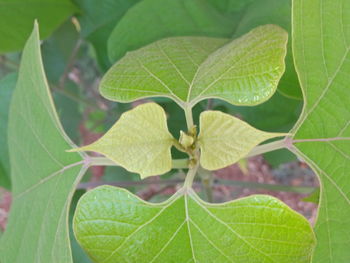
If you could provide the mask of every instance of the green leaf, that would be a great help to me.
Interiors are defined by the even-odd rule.
[[[233,36],[234,39],[248,32],[257,26],[267,24],[275,24],[280,26],[290,33],[291,33],[291,0],[255,0],[254,2],[246,6]],[[286,70],[279,83],[278,91],[285,96],[302,100],[302,95],[297,75],[294,66],[292,52],[291,40],[288,45],[286,60]],[[228,2],[233,2],[231,5],[238,1],[231,0]],[[231,15],[236,15],[235,13]]]
[[[200,162],[203,168],[210,170],[217,170],[230,165],[236,162],[247,155],[255,146],[264,141],[272,138],[287,135],[280,133],[268,133],[256,129],[244,122],[228,114],[223,113],[219,111],[205,111],[200,116],[200,133],[197,140],[201,150]]]
[[[291,148],[308,163],[318,175],[321,181],[320,203],[317,222],[315,227],[318,243],[312,260],[316,263],[329,263],[350,262],[349,238],[350,234],[350,182],[349,178],[350,162],[350,114],[349,91],[350,61],[350,1],[344,0],[316,0],[312,1],[294,0],[293,7],[293,45],[296,67],[304,94],[305,104],[302,115],[295,129],[296,133],[293,139],[294,147]]]
[[[18,1],[0,0],[0,33],[1,37],[0,48],[0,53],[3,53],[22,49],[32,29],[32,24],[36,18],[42,25],[40,29],[40,34],[42,38],[46,38],[48,36],[70,15],[77,10],[70,0],[36,0]]]
[[[81,33],[83,37],[88,39],[94,46],[100,66],[104,69],[108,69],[111,64],[108,57],[107,50],[107,41],[115,26],[129,9],[140,0],[106,0],[102,1],[88,0],[73,0],[82,12],[77,17],[81,26]]]
[[[240,38],[235,40],[220,48],[228,40],[222,39],[195,37],[186,37],[170,38],[158,41],[141,49],[129,53],[112,67],[103,78],[100,87],[101,94],[109,99],[123,102],[127,102],[146,97],[163,96],[171,98],[183,107],[192,106],[201,100],[213,97],[222,99],[234,104],[243,105],[254,105],[265,101],[275,92],[278,82],[284,70],[284,60],[287,37],[286,32],[277,26],[268,25],[257,28]]]
[[[78,241],[96,263],[129,262],[231,262],[239,263],[254,262],[304,263],[309,262],[315,241],[312,230],[307,220],[273,197],[257,195],[221,204],[210,204],[203,201],[191,190],[182,189],[165,202],[157,204],[145,202],[129,192],[123,189],[107,186],[103,186],[90,191],[80,199],[73,222],[73,229]]]
[[[1,144],[0,151],[0,186],[10,189],[11,184],[10,179],[10,168],[7,137],[8,139],[8,119],[10,103],[13,91],[16,84],[17,78],[17,74],[12,73],[0,80],[0,102],[1,100],[0,107],[0,146]]]
[[[142,178],[154,175],[163,174],[171,170],[172,165],[171,152],[170,150],[173,144],[174,139],[167,129],[166,116],[163,108],[154,103],[147,103],[139,106],[123,114],[113,127],[102,137],[92,144],[71,150],[72,151],[93,151],[103,154],[116,163],[131,172],[139,173]]]
[[[87,167],[83,165],[82,156],[78,154],[66,154],[65,150],[73,145],[63,131],[54,108],[43,69],[41,58],[38,26],[36,25],[24,49],[16,88],[14,92],[10,110],[8,135],[11,166],[13,200],[6,231],[0,242],[0,262],[5,263],[30,263],[45,262],[60,263],[64,262],[71,263],[72,259],[69,242],[68,219],[68,213],[70,201],[77,183]]]
[[[204,0],[145,0],[132,7],[124,17],[120,21],[112,32],[108,41],[108,50],[109,56],[112,62],[119,60],[126,52],[138,49],[157,40],[168,37],[183,36],[227,37],[231,35],[233,31],[232,23],[229,19],[224,17],[214,9]]]

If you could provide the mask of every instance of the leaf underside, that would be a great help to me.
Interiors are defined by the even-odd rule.
[[[350,252],[349,248],[350,240],[350,182],[349,178],[350,164],[350,114],[349,91],[350,63],[350,0],[319,0],[309,1],[295,0],[293,7],[293,28],[294,39],[293,44],[296,66],[304,94],[305,106],[301,117],[295,129],[297,131],[294,137],[295,143],[295,152],[307,161],[319,176],[321,181],[320,204],[318,218],[315,228],[318,242],[313,259],[315,263],[329,263],[350,262]]]
[[[261,131],[254,128],[245,122],[237,118],[219,111],[205,111],[200,116],[200,133],[198,137],[198,141],[201,151],[200,162],[203,168],[210,170],[218,170],[234,163],[243,158],[257,145],[265,140],[286,135],[282,133],[270,133]]]
[[[200,37],[180,37],[164,39],[151,44],[136,51],[130,52],[118,62],[109,70],[101,81],[100,90],[101,94],[108,99],[123,102],[129,102],[140,98],[160,96],[170,97],[183,107],[191,106],[206,98],[219,98],[238,105],[253,105],[261,103],[269,98],[275,92],[278,82],[284,71],[284,58],[286,53],[287,33],[276,25],[266,25],[255,28],[245,35],[228,43],[226,39],[220,39]]]
[[[42,65],[40,50],[40,44],[38,27],[36,26],[24,49],[17,84],[10,107],[8,140],[9,144],[13,201],[6,230],[0,241],[0,263],[35,263],[40,262],[67,263],[72,262],[67,222],[68,218],[68,210],[71,196],[79,179],[86,170],[82,165],[82,157],[78,154],[64,154],[66,149],[74,146],[63,132],[54,108]]]
[[[221,204],[210,204],[203,201],[191,190],[182,189],[164,203],[154,204],[143,201],[126,190],[119,188],[107,186],[103,186],[90,191],[80,199],[73,222],[75,234],[79,243],[96,262],[110,263],[115,262],[212,262],[259,263],[263,262],[296,263],[309,262],[313,246],[315,242],[312,230],[307,220],[273,197],[256,195],[234,201]]]
[[[72,150],[75,151],[92,151],[100,153],[104,155],[131,172],[139,173],[142,179],[149,176],[163,174],[171,170],[172,163],[171,152],[170,150],[173,144],[173,138],[168,130],[165,113],[162,107],[154,103],[145,103],[123,114],[113,127],[101,138],[92,144]]]

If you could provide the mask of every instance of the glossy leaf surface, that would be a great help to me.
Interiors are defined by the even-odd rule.
[[[284,71],[284,58],[286,50],[287,33],[279,27],[271,25],[267,25],[256,28],[242,37],[224,45],[227,40],[201,37],[188,37],[170,38],[158,41],[138,50],[129,53],[112,67],[103,78],[100,87],[101,94],[109,99],[124,102],[146,97],[163,96],[170,97],[183,107],[188,104],[193,105],[202,99],[216,97],[238,105],[254,105],[265,101],[273,94],[277,87],[278,81]]]
[[[259,263],[263,262],[296,263],[304,263],[309,262],[313,246],[315,242],[312,230],[308,222],[301,216],[273,197],[257,195],[221,204],[210,204],[203,201],[191,190],[180,190],[168,200],[162,203],[156,204],[143,201],[126,190],[119,188],[107,186],[102,186],[88,192],[79,201],[74,220],[74,231],[78,241],[96,263],[129,262],[191,262],[214,262]]]
[[[32,24],[36,18],[42,25],[40,29],[41,37],[44,38],[48,36],[55,29],[70,15],[77,10],[76,8],[70,0],[30,0],[24,1],[0,0],[0,33],[1,37],[0,46],[0,53],[3,53],[22,49],[32,30]]]
[[[0,241],[0,262],[5,263],[24,263],[51,262],[55,263],[72,262],[69,242],[68,221],[68,214],[70,199],[78,181],[85,170],[81,156],[75,153],[71,154],[65,153],[66,148],[74,147],[62,129],[57,116],[47,84],[41,61],[39,32],[36,26],[24,49],[16,88],[14,92],[10,110],[8,135],[11,167],[11,174],[13,199],[7,227],[5,232]]]
[[[294,36],[293,47],[296,65],[304,94],[305,105],[302,115],[296,128],[294,139],[296,153],[309,163],[320,177],[321,183],[320,203],[318,218],[315,228],[318,241],[313,259],[314,263],[329,263],[350,262],[350,182],[349,178],[350,164],[350,114],[349,91],[350,63],[350,2],[346,0],[317,0],[311,1],[295,0],[293,7],[293,32]]]
[[[142,178],[154,175],[164,174],[170,170],[172,166],[171,155],[171,148],[174,140],[167,127],[165,111],[161,107],[154,103],[148,103],[139,106],[123,114],[113,127],[101,138],[92,144],[75,149],[72,151],[92,151],[101,153],[131,172],[135,172],[140,174]]]
[[[205,111],[200,116],[200,133],[197,140],[201,150],[200,162],[203,168],[210,170],[217,170],[230,165],[245,157],[255,146],[268,139],[285,135],[280,133],[269,133],[258,130],[241,120],[228,114],[223,113],[219,111]]]

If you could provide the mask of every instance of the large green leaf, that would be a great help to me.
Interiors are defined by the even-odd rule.
[[[234,163],[243,158],[257,145],[265,140],[286,135],[287,134],[265,132],[258,130],[237,118],[219,111],[205,111],[200,116],[200,133],[197,140],[201,150],[200,162],[203,168],[210,170],[218,170]]]
[[[19,50],[21,50],[30,34],[34,20],[37,19],[43,25],[40,29],[41,37],[45,38],[55,29],[70,15],[77,10],[70,0],[30,0],[22,1],[0,0],[0,33],[1,37],[0,48],[0,53]]]
[[[129,171],[139,173],[143,179],[149,176],[163,174],[171,170],[172,164],[171,152],[170,150],[174,142],[174,139],[167,129],[166,116],[162,107],[154,103],[145,103],[121,115],[121,117],[109,131],[97,141],[89,145],[74,149],[70,151],[92,151],[101,153],[109,158]]]
[[[240,19],[240,21],[236,28],[233,38],[236,38],[248,32],[257,26],[265,24],[275,24],[280,26],[290,33],[291,33],[291,0],[255,0],[254,2],[246,6],[243,14]],[[302,99],[301,91],[298,79],[294,67],[291,45],[291,40],[288,45],[288,50],[286,58],[286,70],[279,84],[278,91],[288,97]],[[229,2],[236,2],[238,1],[231,0]]]
[[[125,16],[119,22],[112,32],[108,41],[108,52],[110,57],[113,62],[121,58],[126,52],[138,49],[157,40],[168,37],[179,36],[197,36],[220,37],[226,37],[231,35],[234,29],[231,20],[223,16],[203,0],[144,0],[131,8]]]
[[[350,112],[349,87],[350,65],[350,0],[316,0],[310,1],[294,0],[293,9],[293,47],[297,69],[304,94],[305,106],[294,136],[295,151],[310,164],[321,180],[320,204],[318,218],[315,228],[318,241],[313,259],[314,263],[331,263],[350,262],[350,182],[349,178],[350,164]]]
[[[163,39],[138,50],[129,53],[109,70],[101,82],[100,89],[102,95],[109,99],[123,102],[127,102],[141,98],[155,96],[168,96],[184,107],[192,106],[196,103],[206,98],[216,97],[238,105],[252,105],[260,103],[268,99],[274,93],[279,79],[284,71],[284,60],[287,37],[286,32],[277,26],[267,25],[257,28],[238,39],[234,40],[220,48],[227,40],[223,39],[196,37],[182,37]]]
[[[9,108],[12,95],[17,79],[17,74],[13,73],[8,75],[2,79],[1,78],[0,85],[0,143],[1,147],[0,148],[0,186],[4,187],[9,189],[11,184],[10,181],[10,169],[8,147],[7,136]]]
[[[0,242],[0,262],[5,263],[27,263],[47,262],[68,263],[72,262],[69,240],[68,221],[68,213],[70,202],[75,186],[86,169],[82,156],[76,153],[72,154],[65,153],[66,149],[73,147],[73,145],[63,131],[54,108],[46,80],[41,59],[39,33],[36,25],[24,49],[17,84],[11,104],[9,119],[9,133],[8,131],[13,201],[6,231]]]
[[[74,231],[78,241],[96,263],[129,262],[211,262],[259,263],[263,262],[296,263],[309,262],[315,242],[313,232],[307,220],[273,197],[255,195],[235,201],[219,204],[210,204],[203,201],[197,196],[193,190],[183,188],[165,202],[157,204],[145,202],[129,192],[123,189],[107,186],[102,186],[86,193],[79,201],[73,223]]]
[[[77,6],[81,9],[81,13],[77,16],[81,26],[81,33],[83,37],[88,39],[94,46],[100,64],[103,69],[107,69],[111,66],[107,53],[107,41],[115,26],[127,11],[131,7],[140,0],[105,0],[101,1],[91,0],[74,0]]]

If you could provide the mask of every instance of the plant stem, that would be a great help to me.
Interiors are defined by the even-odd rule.
[[[187,105],[184,109],[185,115],[188,131],[192,130],[191,129],[194,125],[192,113],[192,107],[188,106]]]
[[[313,192],[316,188],[317,187],[305,186],[293,186],[277,184],[255,183],[257,182],[236,181],[233,180],[215,179],[214,184],[233,186],[234,186],[257,189],[262,189],[274,191],[293,192],[303,194],[309,194]]]
[[[105,157],[89,157],[89,160],[90,166],[119,166],[118,164],[109,159]],[[176,159],[172,160],[172,169],[187,169],[188,167],[188,159]]]
[[[239,181],[219,179],[215,179],[213,183],[215,185],[222,185],[243,187],[251,189],[264,189],[272,191],[277,191],[292,192],[302,194],[309,194],[316,190],[318,187],[302,186],[293,186],[277,184],[267,184],[251,182]],[[122,187],[138,186],[151,185],[168,185],[166,186],[181,184],[185,181],[182,179],[175,179],[155,181],[148,180],[136,181],[102,182],[94,182],[80,183],[76,189],[84,189],[93,188],[102,185],[110,185]],[[199,184],[201,181],[196,180],[192,182],[195,184]]]
[[[184,188],[192,188],[192,183],[193,185],[194,178],[197,173],[199,166],[199,161],[197,161],[194,167],[193,167],[189,169],[185,179],[184,186]]]
[[[276,150],[281,149],[286,147],[285,139],[283,139],[281,140],[276,141],[269,143],[268,143],[261,145],[256,146],[245,158],[247,158],[262,154],[268,152],[270,152]]]

